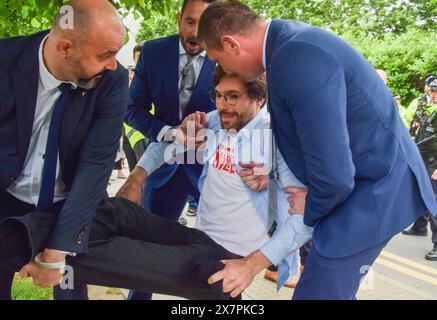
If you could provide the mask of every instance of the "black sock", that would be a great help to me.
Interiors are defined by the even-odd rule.
[[[25,232],[22,226],[12,225],[4,225],[0,225],[0,258],[5,258],[27,254],[29,251],[28,240]]]

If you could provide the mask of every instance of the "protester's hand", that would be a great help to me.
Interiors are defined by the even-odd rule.
[[[291,195],[288,197],[288,201],[290,205],[290,207],[288,211],[290,214],[298,214],[303,215],[305,210],[306,197],[308,192],[308,188],[304,187],[297,187],[289,186],[283,189],[285,190],[283,191]]]
[[[223,280],[223,293],[229,293],[233,299],[243,292],[252,282],[254,278],[258,273],[271,265],[271,263],[259,250],[245,258],[230,260],[223,260],[222,263],[226,266],[222,270],[215,273],[208,279],[208,283],[211,285],[219,281]]]
[[[437,180],[437,170],[435,170],[432,175],[432,177],[431,175],[432,180]]]
[[[267,188],[267,184],[268,178],[267,173],[267,169],[264,164],[256,163],[252,162],[250,163],[239,163],[239,167],[244,168],[238,172],[239,175],[248,188],[252,191],[257,192],[261,191]]]
[[[206,118],[206,114],[203,112],[196,112],[186,117],[182,122],[181,127],[177,131],[176,136],[178,143],[185,145],[188,149],[199,149],[205,142],[206,130],[208,126]]]
[[[126,181],[119,190],[116,195],[117,197],[121,197],[129,200],[137,204],[137,205],[141,205],[141,201],[142,189],[147,179],[148,175],[146,171],[142,168],[136,167],[129,176]]]

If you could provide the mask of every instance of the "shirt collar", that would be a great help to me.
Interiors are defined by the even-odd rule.
[[[39,79],[41,83],[44,90],[47,91],[51,91],[55,89],[61,85],[63,83],[69,83],[76,89],[77,85],[71,82],[63,81],[56,79],[49,71],[46,66],[44,62],[43,55],[43,49],[45,42],[48,37],[48,34],[42,41],[40,45],[38,56],[39,62]]]
[[[264,38],[263,47],[263,54],[262,61],[264,69],[266,70],[266,52],[267,40],[270,27],[271,23],[271,19],[267,20],[267,26]]]
[[[187,53],[185,49],[182,44],[182,40],[180,38],[179,41],[179,54],[180,56],[187,55]],[[198,56],[205,57],[206,57],[206,51],[204,50],[196,56],[193,58],[197,58]]]

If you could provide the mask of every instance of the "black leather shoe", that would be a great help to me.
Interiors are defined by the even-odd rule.
[[[425,258],[428,260],[433,261],[437,261],[437,244],[434,244],[433,250],[432,250],[425,255]]]
[[[403,231],[402,234],[406,235],[415,236],[426,236],[428,235],[428,231],[426,229],[423,231],[419,231],[415,230],[411,227],[408,229]]]

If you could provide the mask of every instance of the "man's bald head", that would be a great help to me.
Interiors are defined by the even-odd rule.
[[[104,72],[109,70],[114,71],[117,67],[116,56],[124,44],[126,32],[121,17],[109,1],[105,0],[72,0],[60,9],[44,47],[44,60],[60,80],[70,80],[85,88],[91,88],[95,86]]]
[[[116,9],[112,5],[108,0],[72,0],[62,7],[60,11],[56,17],[52,27],[52,34],[56,36],[64,36],[71,37],[72,40],[77,39],[81,41],[89,41],[93,42],[95,38],[99,38],[102,33],[115,33],[124,34],[125,30],[122,20]]]
[[[384,84],[386,84],[387,86],[388,81],[388,77],[386,71],[385,71],[381,69],[376,69],[376,71],[380,78],[383,80]]]

